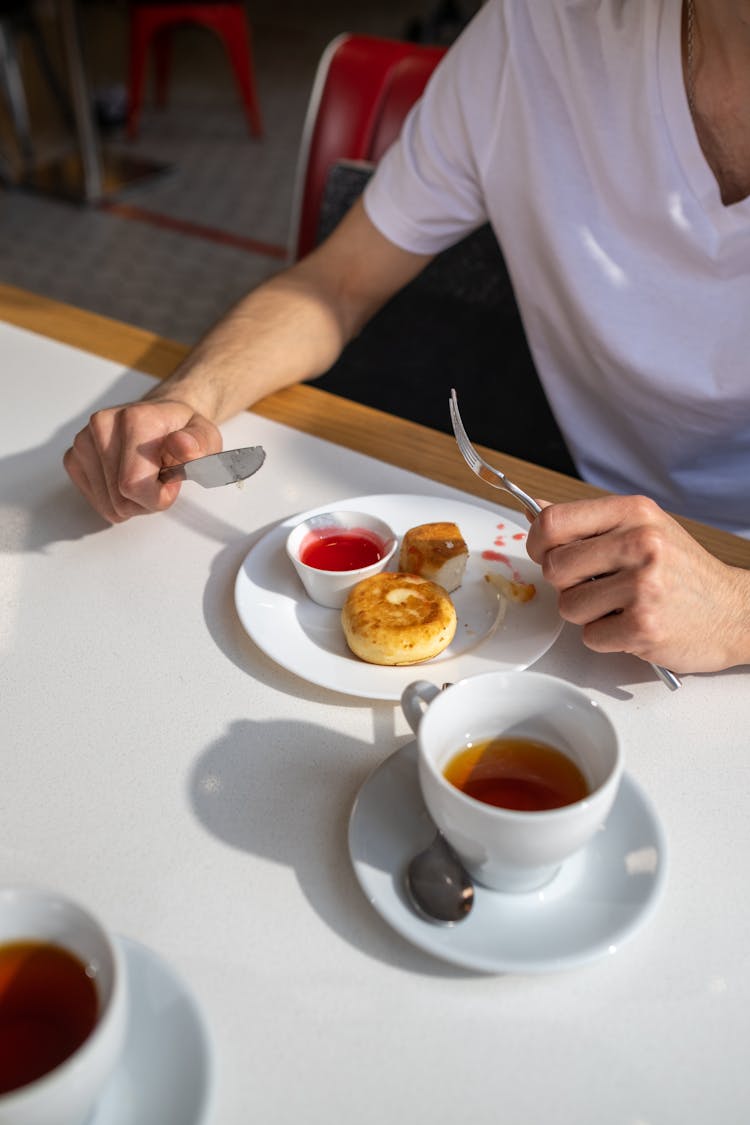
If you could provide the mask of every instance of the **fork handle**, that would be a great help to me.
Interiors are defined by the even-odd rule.
[[[656,674],[671,691],[675,691],[682,687],[682,681],[675,673],[664,667],[656,664],[650,664]]]
[[[539,515],[542,510],[540,506],[535,500],[516,485],[504,478],[503,483],[503,487],[521,503],[531,517]]]

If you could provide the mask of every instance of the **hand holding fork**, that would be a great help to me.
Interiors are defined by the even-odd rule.
[[[535,500],[509,479],[499,470],[494,468],[480,456],[469,439],[459,414],[456,391],[452,389],[449,403],[451,420],[458,447],[468,466],[478,477],[491,486],[506,491],[520,502],[532,518],[536,517],[542,510]],[[673,692],[682,686],[682,681],[676,674],[660,665],[650,664],[655,672],[665,685]]]

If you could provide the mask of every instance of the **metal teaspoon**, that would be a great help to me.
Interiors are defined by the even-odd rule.
[[[408,865],[405,876],[405,889],[412,904],[418,913],[427,920],[439,924],[450,925],[465,918],[472,909],[474,898],[474,889],[471,879],[455,853],[439,830],[431,843],[424,851],[414,856]]]
[[[438,829],[432,843],[424,850],[413,857],[407,868],[405,876],[405,888],[412,905],[422,917],[437,924],[451,925],[465,918],[471,910],[474,902],[474,887],[471,879],[455,852]],[[451,685],[444,683],[442,691]]]

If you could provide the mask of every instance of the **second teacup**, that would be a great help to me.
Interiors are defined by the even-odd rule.
[[[0,1125],[83,1125],[119,1057],[125,1039],[127,1004],[124,958],[116,942],[86,909],[54,891],[27,887],[0,887],[0,1021],[15,1049],[0,1049]]]
[[[550,881],[565,860],[585,846],[605,821],[616,796],[623,769],[623,757],[617,733],[599,704],[573,685],[544,674],[524,671],[488,673],[460,681],[443,691],[425,680],[409,684],[401,696],[404,714],[417,735],[420,790],[430,815],[475,880],[493,889],[512,892],[536,890]]]

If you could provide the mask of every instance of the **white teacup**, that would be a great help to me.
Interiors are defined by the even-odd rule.
[[[81,1044],[67,1058],[32,1081],[0,1095],[0,1125],[79,1125],[88,1120],[97,1099],[116,1064],[124,1044],[127,1008],[124,958],[117,944],[98,921],[78,904],[53,891],[24,887],[0,888],[0,948],[19,942],[33,942],[61,947],[80,961],[94,982],[98,1000],[98,1010],[92,1030]],[[32,975],[34,960],[32,956],[23,972]],[[7,987],[19,989],[19,973]]]
[[[495,890],[518,892],[536,890],[551,880],[566,859],[584,847],[605,821],[615,799],[623,769],[623,757],[616,731],[600,705],[573,685],[544,674],[525,672],[490,672],[455,683],[443,691],[425,680],[408,684],[402,695],[402,710],[417,736],[419,781],[423,798],[432,818],[475,880]],[[566,755],[582,773],[590,793],[570,804],[542,811],[520,811],[489,804],[470,796],[447,780],[443,772],[451,759],[466,746],[499,737],[517,737],[545,743]]]

